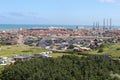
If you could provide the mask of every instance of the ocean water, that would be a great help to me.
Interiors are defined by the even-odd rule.
[[[4,31],[2,30],[6,31],[15,30],[19,30],[20,28],[25,29],[37,28],[41,28],[46,29],[49,27],[61,28],[64,29],[62,28],[67,29],[69,28],[70,29],[75,29],[77,25],[39,25],[35,24],[37,25],[25,24],[0,24],[0,31]]]
[[[37,28],[41,28],[45,29],[51,27],[51,26],[56,28],[69,29],[73,29],[77,28],[75,27],[80,25],[42,25],[37,24],[33,25],[29,24],[0,24],[0,31],[7,31],[14,30],[18,30],[22,28],[22,29],[26,29]],[[87,25],[83,25],[84,27],[88,29],[89,28],[93,28],[93,26]],[[112,28],[119,28],[120,30],[120,26],[115,26]],[[102,27],[103,26],[99,27],[102,28]]]

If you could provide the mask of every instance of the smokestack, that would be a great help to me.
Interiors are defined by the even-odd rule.
[[[109,29],[111,30],[112,26],[112,19],[110,17],[110,25]]]
[[[105,18],[103,21],[103,30],[105,30]]]
[[[96,22],[96,29],[99,30],[99,22]]]
[[[95,24],[93,21],[93,26],[94,28]]]
[[[97,25],[99,31],[99,22],[97,22],[98,27]]]
[[[107,29],[109,29],[109,23],[107,18]]]
[[[97,21],[95,24],[96,30],[97,28]]]
[[[95,29],[95,22],[93,22],[93,29]]]

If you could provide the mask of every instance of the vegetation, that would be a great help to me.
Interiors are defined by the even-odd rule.
[[[70,55],[66,53],[53,53],[48,55],[51,56],[54,58],[60,57],[64,55]]]
[[[120,75],[120,62],[118,61],[112,60],[111,58],[107,58],[102,56],[97,56],[81,57],[82,58],[75,56],[67,56],[69,55],[58,58],[46,58],[36,59],[32,59],[28,61],[21,61],[17,62],[13,65],[6,67],[2,72],[1,76],[1,80],[120,80],[118,76]]]
[[[10,57],[14,55],[21,54],[37,54],[43,51],[47,51],[45,49],[34,47],[29,46],[25,45],[18,46],[16,45],[11,45],[9,46],[1,46],[0,54],[1,58],[3,56]]]
[[[101,43],[100,48],[109,48],[109,44],[105,43],[103,44],[102,45]]]
[[[113,57],[118,58],[120,57],[120,49],[119,51],[120,45],[120,41],[119,43],[109,44],[104,44],[100,46],[100,48],[90,51],[86,51],[85,53],[90,54],[96,54],[100,53],[99,51],[102,47],[104,50],[101,54],[109,55]]]
[[[118,50],[120,50],[120,48],[115,49]]]
[[[103,52],[103,48],[100,48],[98,51],[98,53],[102,53]]]

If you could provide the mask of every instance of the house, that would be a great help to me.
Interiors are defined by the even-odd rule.
[[[54,52],[50,51],[46,51],[48,52],[41,52],[40,54],[36,54],[31,58],[41,58],[50,57],[52,57],[48,55]]]
[[[85,47],[74,47],[74,49],[73,50],[78,52],[82,52],[87,51],[92,49]]]
[[[28,54],[24,54],[22,55],[18,55],[20,56],[16,55],[12,58],[16,61],[23,60],[21,61],[30,59],[34,56],[29,54]]]
[[[85,47],[80,47],[80,49],[87,51],[92,49]]]
[[[48,55],[51,53],[49,51],[47,52],[41,52],[40,55],[42,57],[52,57]]]
[[[84,52],[84,50],[79,48],[80,47],[74,47],[73,51],[78,52]]]
[[[0,65],[7,65],[9,62],[8,58],[6,57],[4,57],[0,59]]]

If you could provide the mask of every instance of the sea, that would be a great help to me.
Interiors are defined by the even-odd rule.
[[[44,29],[51,28],[64,29],[76,29],[77,26],[84,26],[84,28],[90,29],[94,27],[90,25],[47,25],[33,24],[0,24],[0,31],[11,31],[11,30],[15,31],[13,30],[26,29],[39,28]],[[120,26],[115,26],[112,28],[116,29],[120,29]],[[103,26],[99,27],[102,28],[102,27]]]

